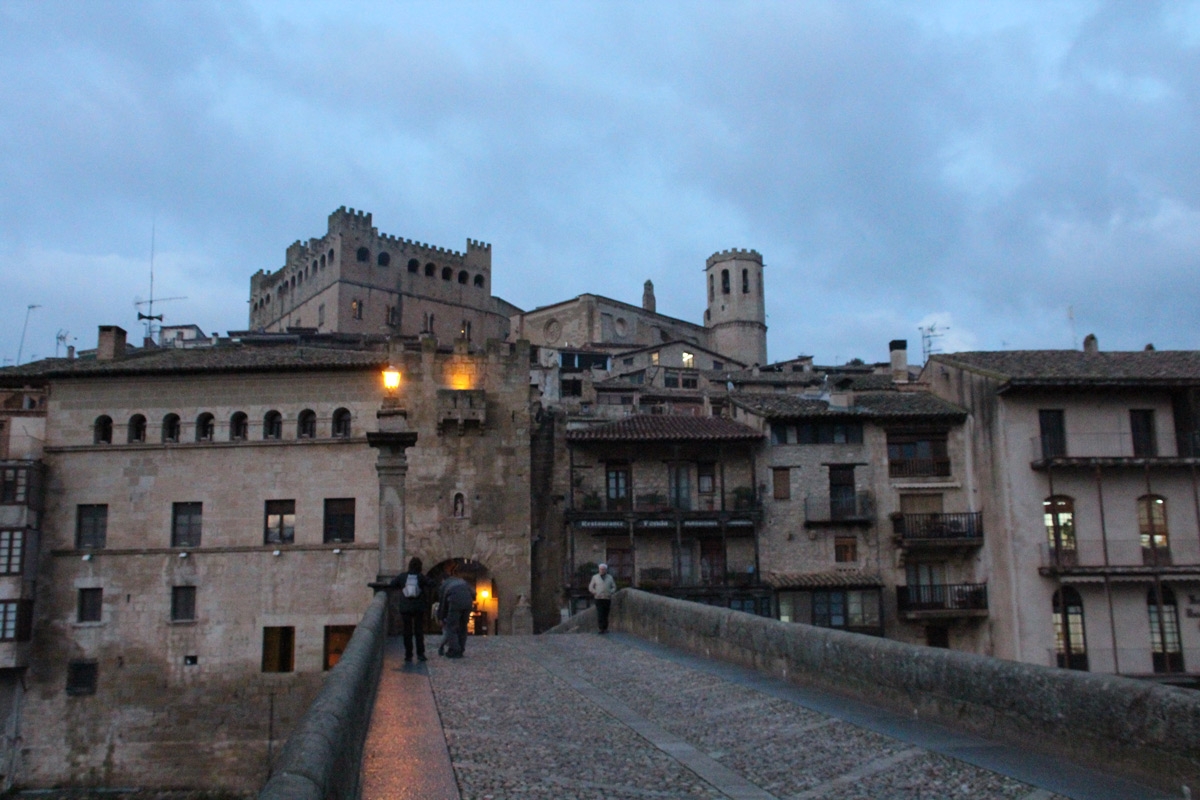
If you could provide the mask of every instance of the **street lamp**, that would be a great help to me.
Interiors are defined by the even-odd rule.
[[[382,372],[384,386],[390,393],[395,394],[399,388],[401,383],[401,374],[399,369],[389,364]]]

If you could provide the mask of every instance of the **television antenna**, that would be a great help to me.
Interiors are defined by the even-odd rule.
[[[75,339],[77,337],[71,337],[68,330],[60,329],[56,335],[56,344],[55,357],[58,359],[60,348],[67,345],[67,341]]]
[[[927,326],[917,326],[921,333],[922,343],[923,363],[928,361],[931,355],[941,352],[937,340],[941,339],[949,328],[945,326],[940,326],[936,323],[932,323]]]
[[[150,263],[150,295],[148,300],[144,301],[135,299],[134,306],[138,309],[137,318],[139,322],[145,321],[145,338],[152,341],[155,333],[154,321],[162,323],[163,317],[162,313],[154,315],[154,302],[162,303],[172,301],[189,299],[185,296],[181,296],[155,299],[154,294],[154,269],[156,224],[152,221],[152,233]],[[141,313],[141,306],[148,306],[147,313]]]
[[[21,336],[17,358],[15,364],[19,366],[21,362],[21,357],[23,353],[23,346],[26,334],[30,314],[33,310],[41,307],[41,304],[28,304]]]

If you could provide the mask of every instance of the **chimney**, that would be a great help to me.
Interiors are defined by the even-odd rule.
[[[893,381],[897,383],[907,383],[909,378],[908,372],[907,353],[907,340],[892,340],[889,344],[890,357],[892,376]]]
[[[68,345],[67,350],[67,356],[68,360],[75,360],[75,345]]]
[[[643,309],[652,313],[656,312],[656,303],[653,284],[651,280],[646,280],[644,286],[643,299],[642,301]]]
[[[1089,334],[1084,338],[1083,345],[1083,349],[1085,353],[1092,354],[1098,353],[1098,341],[1095,334]]]
[[[108,361],[122,358],[125,354],[126,344],[126,331],[119,326],[111,325],[99,326],[98,344],[96,357],[98,361]]]

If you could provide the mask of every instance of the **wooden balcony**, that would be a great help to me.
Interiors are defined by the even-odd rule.
[[[981,547],[983,543],[983,524],[981,511],[960,513],[897,514],[892,515],[894,537],[897,544],[908,549],[944,549]]]
[[[982,584],[936,584],[896,587],[898,612],[908,620],[984,617],[988,614],[987,585]]]

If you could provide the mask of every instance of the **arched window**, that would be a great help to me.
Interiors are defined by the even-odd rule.
[[[278,440],[282,438],[282,414],[274,409],[265,414],[263,422],[263,439],[268,440]]]
[[[428,277],[433,277],[436,272],[436,264],[430,262],[425,265],[424,275]]]
[[[370,252],[368,248],[364,247],[357,248],[356,255],[357,261],[363,263],[369,262],[370,258]]]
[[[314,273],[319,269],[319,262],[316,258],[312,262],[311,268]]]
[[[748,269],[742,269],[742,294],[748,294],[750,290],[750,285]]]
[[[483,275],[479,274],[474,277],[473,282],[474,286],[478,288],[483,288],[485,284]]]
[[[310,409],[305,409],[298,415],[297,434],[298,438],[315,438],[316,434],[316,413]]]
[[[723,269],[721,273],[722,279],[722,294],[730,294],[730,274],[728,269]]]
[[[351,434],[352,419],[351,414],[347,408],[339,408],[333,412],[332,423],[332,436],[336,438],[349,438]]]
[[[245,441],[248,437],[248,416],[243,412],[236,412],[231,416],[230,423],[230,441]]]
[[[328,253],[328,259],[331,264],[335,259],[335,251],[331,248]]]
[[[418,273],[420,268],[419,261],[415,258],[409,260],[407,264],[407,271],[414,274]]]
[[[163,443],[173,443],[179,441],[180,431],[180,417],[173,413],[166,415],[163,419],[161,436]]]
[[[1157,588],[1153,587],[1149,589],[1147,598],[1154,673],[1172,673],[1184,671],[1184,666],[1177,606],[1175,595],[1170,587],[1163,585]]]
[[[455,494],[453,501],[453,516],[456,518],[465,518],[465,496],[460,492]]]
[[[459,271],[457,278],[458,283],[464,285],[468,284],[469,280],[469,275],[467,271]]]
[[[1144,495],[1137,500],[1139,531],[1144,560],[1148,562],[1169,563],[1170,556],[1168,526],[1165,497],[1157,495]]]
[[[199,415],[196,421],[195,440],[198,442],[209,442],[213,440],[215,428],[215,422],[213,414],[206,412]]]
[[[140,414],[136,414],[130,418],[127,429],[127,441],[130,443],[140,443],[145,442],[146,436],[146,427],[147,421],[145,416]]]
[[[107,415],[100,415],[94,422],[94,444],[112,444],[112,419]]]
[[[326,265],[326,256],[327,255],[323,254],[320,257],[320,269],[324,269]]]
[[[1044,522],[1050,555],[1062,562],[1076,563],[1077,546],[1074,523],[1074,501],[1070,496],[1056,495],[1043,500]]]
[[[388,267],[390,264],[390,254],[386,252],[380,252],[377,257],[377,265],[381,267]]]
[[[441,272],[441,278],[446,281],[450,281],[453,277],[453,270],[449,267],[444,267]]]
[[[1088,662],[1084,624],[1084,612],[1081,598],[1077,590],[1069,586],[1064,586],[1053,595],[1053,619],[1057,664],[1061,668],[1088,671]]]

